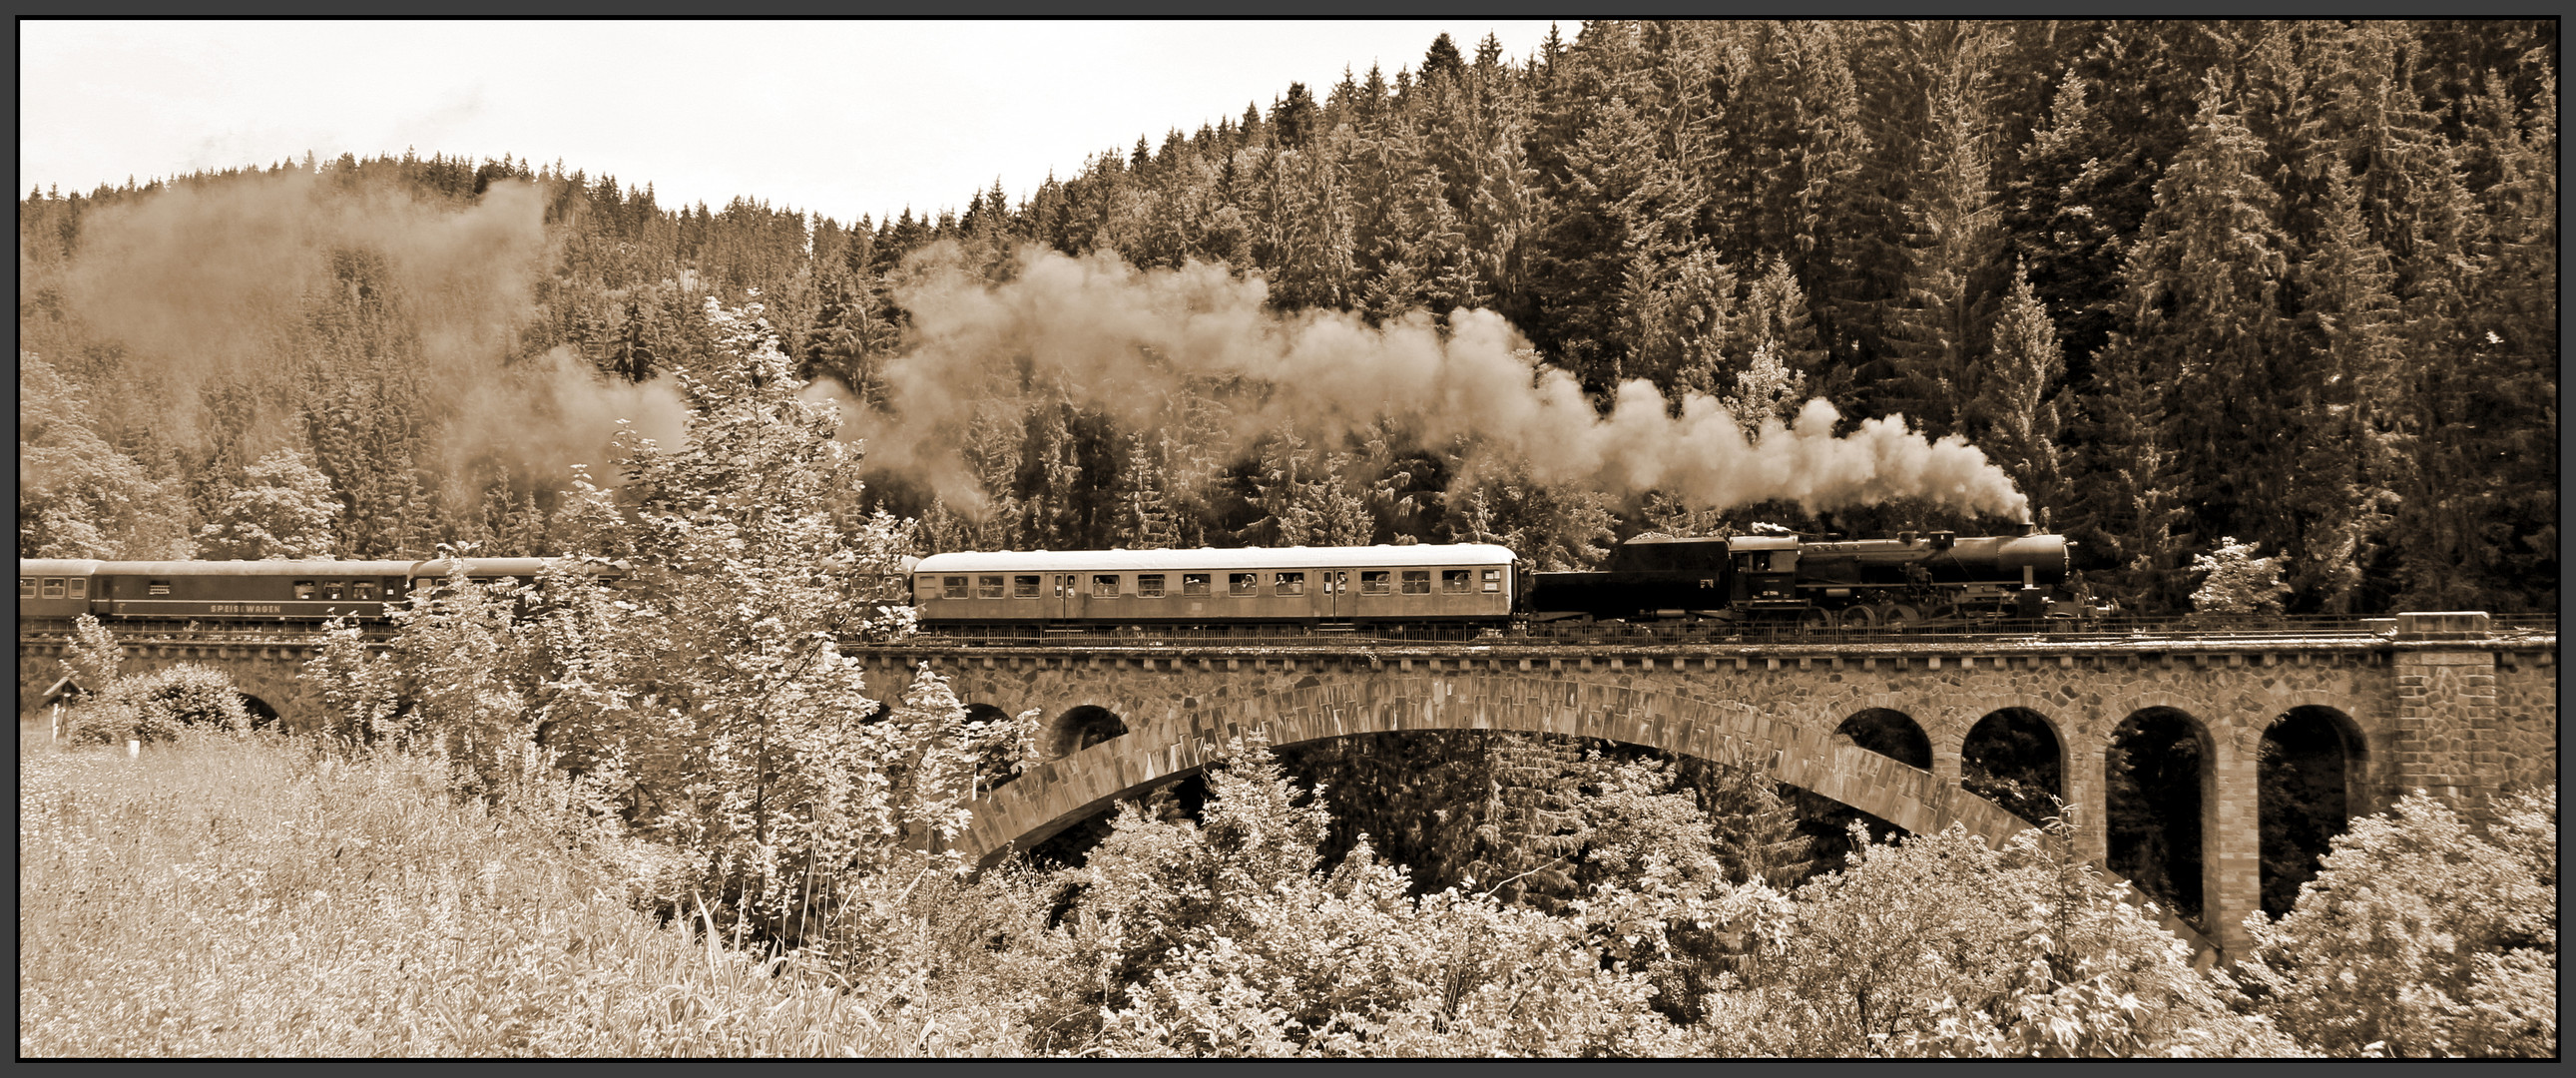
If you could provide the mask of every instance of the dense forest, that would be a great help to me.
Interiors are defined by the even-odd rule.
[[[1105,151],[1014,204],[998,183],[951,210],[846,223],[757,201],[664,208],[645,185],[527,160],[344,156],[27,197],[21,207],[21,555],[414,555],[451,541],[502,554],[544,550],[573,464],[601,465],[614,418],[668,438],[681,410],[668,376],[710,360],[702,302],[757,298],[814,392],[849,403],[872,460],[868,502],[919,520],[925,549],[1499,540],[1544,566],[1586,566],[1613,540],[1641,532],[1720,534],[1758,519],[1823,530],[1998,526],[2022,512],[2017,499],[1961,496],[1948,481],[1860,490],[1752,480],[1767,448],[1906,432],[1922,455],[1963,438],[2076,547],[2088,587],[2138,610],[2186,606],[2195,556],[2237,543],[2283,564],[2293,612],[2556,606],[2556,33],[2548,22],[1589,23],[1524,59],[1436,40],[1416,67],[1287,88],[1267,107]],[[1604,418],[1645,424],[1570,466],[1481,395],[1523,371],[1533,400],[1577,387]],[[1699,457],[1640,465],[1622,454],[1679,440]],[[1375,375],[1430,354],[1420,381]]]

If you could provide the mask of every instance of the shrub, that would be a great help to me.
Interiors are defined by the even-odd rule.
[[[2192,968],[2188,947],[2122,900],[2118,886],[2072,851],[2060,822],[2052,835],[2025,829],[1996,850],[1955,824],[1948,831],[1860,847],[1843,871],[1819,877],[1798,889],[1789,924],[1770,924],[1764,966],[1750,991],[1717,992],[1707,1001],[1706,1052],[1723,1055],[1908,1056],[2212,1056],[2297,1054],[2297,1047],[2262,1020],[2233,1013],[2236,994],[2227,980]]]
[[[2244,971],[2261,1010],[2285,1030],[2333,1056],[2555,1056],[2556,807],[2553,787],[2500,800],[2494,823],[2483,837],[2448,807],[2419,790],[2381,814],[2358,820],[2336,840],[2316,877],[2302,886],[2292,911],[2275,924],[2256,913],[2246,921],[2257,946]]]
[[[155,743],[174,741],[183,729],[194,727],[240,733],[250,729],[251,716],[229,675],[219,669],[191,663],[183,663],[145,674],[122,678],[74,709],[67,721],[68,737],[76,744],[119,744],[127,740]]]

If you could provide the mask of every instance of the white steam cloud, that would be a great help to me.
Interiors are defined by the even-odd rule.
[[[1828,402],[1809,401],[1790,424],[1769,421],[1750,439],[1714,398],[1689,394],[1674,416],[1652,384],[1636,379],[1617,387],[1611,412],[1599,412],[1565,371],[1532,367],[1524,338],[1500,316],[1480,309],[1454,312],[1446,340],[1421,313],[1373,329],[1354,315],[1316,311],[1281,314],[1265,308],[1266,284],[1205,264],[1139,272],[1106,252],[1079,259],[1035,247],[1022,252],[1014,279],[995,286],[932,254],[897,297],[914,318],[908,349],[884,371],[891,408],[857,415],[851,431],[868,437],[871,462],[917,475],[952,505],[972,513],[984,499],[957,453],[976,401],[1030,382],[1060,383],[1076,404],[1115,415],[1129,430],[1155,430],[1187,387],[1226,386],[1238,459],[1262,433],[1284,425],[1332,439],[1389,416],[1433,447],[1466,439],[1469,467],[1495,451],[1520,457],[1540,479],[1580,482],[1631,500],[1655,488],[1709,508],[1784,498],[1821,510],[1913,496],[1976,512],[2021,516],[2028,502],[1983,452],[1954,437],[1932,440],[1912,433],[1901,416],[1865,420],[1843,438],[1831,433],[1841,417]]]

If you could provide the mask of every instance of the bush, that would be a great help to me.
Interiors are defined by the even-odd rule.
[[[1722,1055],[1883,1056],[2269,1056],[2298,1054],[2298,1048],[2266,1022],[2233,1013],[2236,992],[2226,979],[2194,970],[2188,947],[2123,901],[2118,886],[2073,852],[2063,823],[2047,834],[2025,829],[1995,849],[1956,825],[1940,833],[1860,847],[1844,870],[1817,878],[1798,889],[1790,923],[1771,925],[1765,964],[1748,992],[1719,992],[1709,1000],[1706,1051]]]
[[[2556,807],[2553,787],[2499,800],[2495,821],[2483,837],[2444,804],[2419,791],[2400,800],[2388,813],[2357,820],[2335,841],[2317,876],[2302,886],[2292,911],[2275,924],[2256,914],[2246,920],[2257,947],[2244,972],[2260,1008],[2286,1031],[2332,1056],[2552,1056],[2556,1055]]]
[[[193,727],[240,733],[250,729],[251,716],[229,675],[218,669],[184,662],[158,671],[121,679],[75,709],[67,721],[68,735],[75,744],[118,744],[128,740],[156,743],[175,741],[181,730]]]
[[[1116,1055],[1667,1055],[1684,1047],[1674,1027],[1651,1008],[1652,982],[1592,946],[1594,918],[1560,918],[1455,889],[1413,898],[1404,869],[1377,862],[1364,837],[1338,866],[1326,869],[1318,852],[1329,825],[1320,797],[1299,797],[1258,743],[1211,771],[1204,826],[1170,820],[1130,804],[1084,868],[1065,875],[1079,890],[1061,925],[1035,944],[1052,950],[1060,969],[1052,994],[1031,1017],[1033,1049],[1088,1047]]]

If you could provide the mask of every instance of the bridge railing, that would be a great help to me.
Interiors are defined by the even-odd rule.
[[[962,634],[929,629],[924,635],[944,643],[1026,646],[1046,642],[1101,644],[1167,642],[1262,644],[1321,641],[1615,644],[1696,643],[1896,643],[1957,638],[2034,637],[2073,641],[2171,637],[2218,641],[2389,637],[2397,632],[2394,615],[2122,615],[2095,618],[1977,619],[1929,626],[1837,625],[1806,627],[1787,621],[1735,622],[1699,621],[1564,621],[1497,627],[1474,625],[1434,625],[1309,631],[1297,625],[1210,627],[1146,626],[1091,626],[1080,632],[1039,636],[1028,633]],[[2499,636],[2556,635],[2556,614],[2491,614],[2489,630]]]

